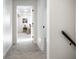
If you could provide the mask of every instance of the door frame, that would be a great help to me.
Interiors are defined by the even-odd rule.
[[[23,6],[25,5],[17,5],[16,8],[16,42],[17,44],[18,34],[18,27],[17,29],[18,25],[17,14],[17,7],[19,6]],[[32,39],[32,22],[31,23],[31,41]],[[32,13],[32,6],[28,5],[30,6],[25,6],[26,7],[31,7],[31,13]],[[33,15],[32,17],[32,21],[33,21]],[[32,15],[32,14],[31,14],[31,15]]]
[[[50,48],[49,45],[50,41],[49,43],[50,35],[50,24],[49,26],[50,22],[49,19],[50,13],[49,15],[50,9],[49,11],[50,6],[50,2],[49,4],[50,0],[47,0],[47,43],[46,44],[47,46],[46,51],[47,49],[46,54],[46,59],[49,59],[49,52]],[[17,35],[16,32],[16,18],[15,13],[16,15],[16,9],[17,3],[14,3],[14,0],[13,3],[13,9],[14,7],[13,11],[13,15],[12,19],[13,17],[12,24],[12,29],[13,27],[12,32],[12,40],[13,38],[12,43],[13,45],[16,44]]]

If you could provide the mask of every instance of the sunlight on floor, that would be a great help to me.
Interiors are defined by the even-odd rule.
[[[22,43],[32,41],[31,34],[22,33],[18,33],[17,39],[17,43]]]

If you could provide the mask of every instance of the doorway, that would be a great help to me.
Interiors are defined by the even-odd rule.
[[[28,41],[32,41],[31,35],[31,31],[32,21],[32,6],[17,6],[16,9],[16,16],[17,24],[16,22],[17,26],[16,25],[17,29],[17,43],[22,43]]]
[[[47,10],[46,12],[46,0],[29,0],[31,1],[27,0],[19,0],[21,1],[17,0],[14,0],[13,3],[13,45],[10,51],[9,50],[9,54],[7,54],[7,58],[5,59],[46,59],[47,57],[46,58],[47,51],[44,49],[46,49],[46,45],[44,44],[48,44],[46,42],[47,39],[45,38],[47,37],[46,34],[46,27],[47,29],[46,23],[47,19],[46,14]],[[27,21],[30,19],[32,21]],[[26,24],[28,23],[32,25],[30,25]],[[30,31],[29,29],[30,27]]]

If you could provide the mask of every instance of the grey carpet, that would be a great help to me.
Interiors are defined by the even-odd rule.
[[[46,53],[45,53],[41,51],[40,50],[37,45],[33,44],[30,40],[29,42],[21,43],[19,43],[15,45],[11,48],[7,54],[4,59],[46,59]]]

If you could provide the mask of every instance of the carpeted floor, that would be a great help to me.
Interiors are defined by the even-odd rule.
[[[45,53],[41,51],[40,50],[38,46],[32,43],[33,42],[29,40],[26,42],[19,43],[13,46],[7,54],[4,59],[46,59],[46,53]]]

